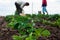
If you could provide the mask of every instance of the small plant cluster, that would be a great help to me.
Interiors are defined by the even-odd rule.
[[[36,14],[29,15],[31,14],[26,14],[26,16],[12,15],[6,16],[5,19],[6,20],[8,24],[7,23],[7,27],[17,30],[18,30],[19,34],[19,36],[15,35],[11,36],[13,37],[13,40],[36,40],[39,39],[37,38],[41,36],[48,37],[50,34],[51,33],[47,30],[43,28],[35,28],[36,23],[35,25],[36,21],[37,22],[47,25],[56,26],[60,27],[60,15],[56,14],[57,15],[46,15],[40,14],[34,15]]]

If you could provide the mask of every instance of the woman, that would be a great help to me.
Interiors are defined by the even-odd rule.
[[[44,15],[46,11],[47,15],[48,13],[46,8],[47,6],[47,1],[46,0],[42,0],[42,10]]]

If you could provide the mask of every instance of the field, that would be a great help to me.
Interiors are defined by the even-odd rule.
[[[60,15],[59,14],[49,15],[40,14],[34,15],[36,14],[29,15],[31,14],[26,14],[26,16],[13,15],[9,15],[5,17],[1,16],[0,19],[0,40],[60,40]]]

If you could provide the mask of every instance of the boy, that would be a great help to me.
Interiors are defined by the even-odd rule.
[[[21,2],[17,1],[15,2],[16,10],[15,15],[18,15],[22,14],[22,13],[24,6],[29,6],[29,3],[27,2]]]

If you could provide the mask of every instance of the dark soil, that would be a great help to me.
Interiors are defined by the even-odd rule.
[[[38,40],[60,40],[60,29],[56,27],[52,27],[49,25],[45,25],[38,22],[36,23],[36,27],[39,27],[37,28],[41,27],[46,29],[50,31],[51,33],[52,34],[48,37],[42,37],[42,36],[37,39]]]
[[[14,30],[10,28],[6,28],[6,24],[8,23],[4,20],[4,17],[0,17],[0,40],[14,40],[12,39],[12,35],[16,34],[14,35],[19,35],[17,30]]]
[[[6,24],[8,23],[4,20],[4,17],[0,17],[0,40],[14,40],[12,39],[12,35],[16,34],[14,35],[19,35],[17,30],[14,30],[10,28],[6,28]],[[50,31],[51,33],[52,34],[48,37],[42,37],[42,36],[37,39],[38,40],[60,40],[60,29],[56,27],[52,27],[48,25],[44,25],[38,22],[37,22],[35,27],[40,28],[38,27],[42,27]]]

